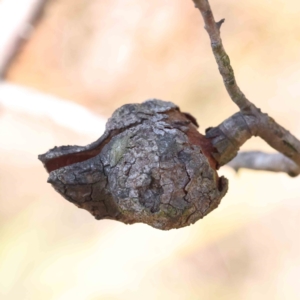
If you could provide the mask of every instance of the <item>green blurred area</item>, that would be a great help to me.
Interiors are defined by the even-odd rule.
[[[0,108],[0,152],[1,157],[0,186],[0,299],[56,300],[143,299],[300,299],[300,243],[298,231],[300,223],[300,178],[292,179],[285,175],[264,172],[242,171],[238,174],[225,167],[219,172],[229,178],[229,191],[218,209],[189,228],[164,232],[142,225],[127,226],[113,221],[96,221],[86,212],[65,201],[46,182],[48,176],[36,156],[57,145],[88,144],[99,136],[84,136],[41,117],[23,114]],[[197,118],[201,131],[220,122],[238,110],[227,95],[213,57],[201,17],[191,1],[183,0],[126,1],[116,0],[66,0],[62,1],[49,1],[44,14],[32,36],[13,63],[7,74],[6,80],[76,102],[107,118],[120,105],[131,102],[138,102],[154,97],[175,102],[184,111],[190,112]],[[226,18],[221,30],[223,42],[230,56],[239,85],[248,98],[296,135],[300,136],[299,118],[300,108],[299,56],[300,42],[300,1],[225,1],[211,1],[216,19]],[[243,148],[269,150],[263,142],[254,138]]]

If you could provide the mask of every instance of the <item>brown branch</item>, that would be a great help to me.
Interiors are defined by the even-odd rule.
[[[200,11],[202,15],[205,24],[205,28],[209,35],[211,43],[212,50],[216,60],[226,88],[231,98],[242,111],[247,110],[253,105],[245,96],[241,91],[238,86],[235,79],[234,72],[230,64],[230,60],[223,46],[222,41],[220,35],[220,27],[223,22],[222,21],[216,22],[215,21],[213,14],[208,1],[206,0],[193,0],[196,6]]]
[[[258,126],[256,135],[260,137],[267,142],[270,146],[283,154],[295,162],[300,167],[300,141],[288,131],[280,125],[272,118],[266,114],[260,113],[258,114],[257,119],[259,118]]]
[[[300,141],[268,115],[263,113],[252,103],[247,99],[238,86],[235,78],[233,68],[231,67],[230,60],[223,46],[220,34],[220,27],[223,22],[223,20],[216,22],[209,4],[208,0],[193,0],[196,7],[200,10],[205,24],[205,28],[209,35],[213,53],[219,68],[220,73],[222,76],[224,84],[231,99],[238,106],[243,117],[252,136],[258,136],[265,140],[269,145],[295,162],[300,167]],[[215,156],[221,166],[229,161],[234,155],[227,155],[230,151],[230,143],[228,142],[227,144],[229,148],[224,148],[224,144],[221,146],[216,144],[225,136],[232,138],[226,132],[222,132],[222,128],[219,125],[214,131],[213,143],[218,152]],[[207,134],[207,138],[211,138],[211,129]],[[229,121],[229,118],[226,123],[235,124],[234,120]],[[245,142],[248,138],[245,134],[243,142]],[[235,136],[238,130],[236,129],[234,134],[229,133],[231,135]],[[240,147],[242,139],[236,146],[236,147]],[[244,133],[243,129],[244,125],[241,123],[241,128]],[[217,132],[219,132],[220,137],[216,136]]]
[[[243,145],[248,139],[252,137],[251,131],[242,113],[239,112],[227,119],[218,126],[213,128],[208,128],[206,131],[206,137],[211,140],[212,145],[216,150],[216,152],[212,153],[213,156],[217,161],[220,166],[224,165],[234,158],[237,154],[241,145]]]
[[[280,153],[266,153],[258,151],[251,151],[249,152],[242,152],[237,155],[234,159],[230,161],[227,165],[237,171],[242,168],[250,169],[255,170],[261,170],[275,172],[284,172],[293,177],[299,175],[300,171],[300,167],[288,158]]]
[[[0,27],[2,30],[0,37],[0,78],[3,78],[10,64],[17,54],[23,44],[28,38],[32,30],[33,26],[40,17],[47,0],[12,0],[0,2]]]

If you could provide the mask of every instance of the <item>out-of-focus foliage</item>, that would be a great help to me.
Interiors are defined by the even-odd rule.
[[[46,183],[47,175],[36,156],[57,144],[85,144],[97,139],[96,135],[83,136],[43,118],[0,107],[0,208],[0,299],[60,300],[139,299],[261,299],[299,299],[300,243],[298,236],[300,206],[299,178],[292,179],[283,174],[243,171],[238,176],[226,167],[220,172],[230,179],[229,192],[217,210],[194,225],[184,229],[162,232],[143,225],[126,226],[112,221],[96,221],[87,213],[66,202]],[[62,1],[50,1],[38,26],[8,72],[7,80],[37,88],[41,91],[69,99],[107,117],[120,105],[129,102],[139,102],[152,97],[171,100],[196,116],[203,133],[205,127],[217,124],[236,110],[224,90],[199,13],[194,7],[191,0],[137,1],[106,0],[66,0]],[[227,18],[221,30],[224,44],[231,58],[239,84],[248,98],[300,137],[300,125],[298,116],[300,112],[299,56],[300,42],[300,1],[222,1],[210,1],[217,19]],[[261,142],[254,138],[244,149],[269,149]]]

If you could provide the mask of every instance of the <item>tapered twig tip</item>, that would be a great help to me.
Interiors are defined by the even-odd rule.
[[[220,21],[216,22],[217,27],[220,31],[220,29],[222,25],[225,21],[225,18],[221,19]]]

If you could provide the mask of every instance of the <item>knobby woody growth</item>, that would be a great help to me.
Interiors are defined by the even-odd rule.
[[[224,20],[215,22],[208,0],[193,1],[201,13],[211,42],[212,49],[226,88],[230,97],[241,110],[227,119],[218,126],[207,129],[204,136],[197,131],[197,122],[190,114],[181,112],[175,104],[155,99],[149,100],[140,104],[127,104],[116,110],[107,123],[105,133],[95,142],[85,147],[75,146],[55,147],[39,157],[49,174],[48,182],[65,198],[79,207],[87,210],[97,219],[113,219],[129,224],[142,222],[163,230],[183,227],[194,223],[217,207],[228,188],[227,178],[217,176],[217,169],[227,163],[236,170],[243,168],[261,169],[278,172],[285,172],[291,176],[298,176],[300,168],[300,142],[291,134],[248,100],[238,87],[229,58],[224,49],[220,35],[220,30]],[[259,136],[280,153],[270,154],[259,152],[238,153],[240,146],[253,136]]]

